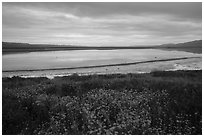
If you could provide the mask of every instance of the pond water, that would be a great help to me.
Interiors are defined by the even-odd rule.
[[[25,70],[48,69],[67,68],[88,66],[103,65],[123,63],[128,63],[132,62],[165,59],[185,57],[203,57],[201,54],[196,54],[187,52],[179,51],[169,51],[153,49],[121,49],[119,50],[80,50],[58,51],[34,52],[26,53],[10,54],[6,54],[2,56],[2,63],[3,77],[8,76],[20,75],[31,76],[41,76],[55,74],[61,74],[65,73],[68,74],[77,72],[78,73],[96,72],[96,69],[89,69],[61,70],[41,71],[36,71],[28,72]],[[190,62],[192,63],[197,63],[201,68],[201,58],[199,59]],[[97,68],[97,73],[102,72],[101,68]],[[17,70],[24,70],[20,72],[14,72]],[[127,69],[131,66],[125,66]],[[12,72],[4,72],[6,71],[14,71]],[[150,66],[153,63],[149,63]],[[171,64],[175,66],[175,63]],[[108,68],[113,68],[112,66]],[[175,69],[171,67],[170,69]]]

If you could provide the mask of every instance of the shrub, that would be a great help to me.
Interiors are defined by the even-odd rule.
[[[61,85],[61,90],[60,95],[63,96],[76,96],[77,94],[77,89],[76,88],[73,84],[67,83]]]
[[[150,74],[129,74],[125,75],[121,74],[111,75],[79,76],[58,78],[50,80],[39,80],[15,78],[13,79],[3,79],[2,102],[2,128],[3,134],[110,134],[185,134],[202,134],[202,86],[201,71],[180,71],[176,72],[154,72]],[[16,83],[22,83],[21,87]],[[32,84],[25,85],[27,82]],[[13,83],[13,87],[9,87]]]

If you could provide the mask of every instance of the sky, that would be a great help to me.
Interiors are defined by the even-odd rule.
[[[69,2],[63,3],[61,2],[57,3],[26,2],[22,3],[7,2],[3,2],[2,7],[2,38],[4,42],[20,42],[44,44],[62,44],[71,45],[94,46],[136,46],[154,45],[170,43],[176,43],[202,39],[202,2],[192,3],[183,2],[179,3],[157,3],[159,2],[151,3],[141,3],[135,2],[131,3],[121,2],[96,3],[80,2],[73,3]]]

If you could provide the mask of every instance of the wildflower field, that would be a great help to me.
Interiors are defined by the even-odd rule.
[[[184,71],[154,72],[147,74],[121,74],[101,75],[79,76],[75,74],[65,77],[57,77],[53,79],[41,78],[25,78],[15,77],[2,79],[2,130],[3,134],[38,134],[42,135],[46,134],[51,135],[79,134],[88,135],[106,134],[110,135],[114,134],[125,135],[138,135],[143,134],[147,135],[168,134],[172,134],[176,135],[183,134],[202,134],[202,71],[197,70],[193,71]]]

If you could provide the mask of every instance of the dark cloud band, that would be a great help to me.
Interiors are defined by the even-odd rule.
[[[114,46],[136,44],[157,44],[187,41],[197,39],[201,39],[202,33],[202,3],[126,3],[4,3],[3,4],[2,16],[3,30],[3,40],[6,41],[37,43],[49,43],[70,44],[93,45],[99,44],[104,45],[109,45]]]

